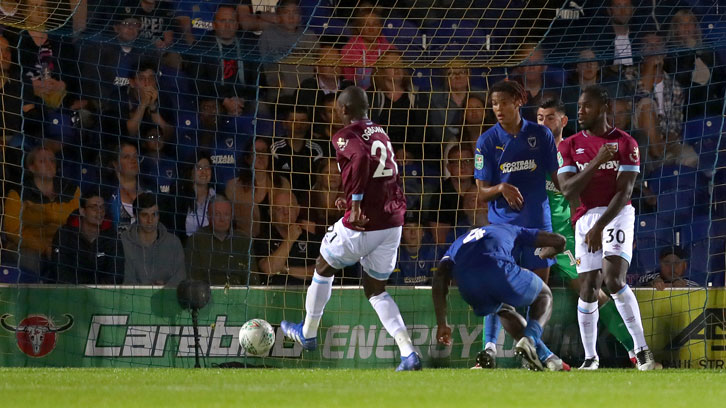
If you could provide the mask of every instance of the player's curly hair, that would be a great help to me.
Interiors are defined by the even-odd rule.
[[[609,95],[607,89],[599,85],[588,85],[581,93],[586,94],[595,99],[603,105],[609,104]]]
[[[516,81],[506,79],[495,83],[489,90],[490,95],[495,92],[501,92],[506,93],[518,100],[523,104],[526,104],[527,100],[528,100],[526,91],[524,89],[521,84]]]

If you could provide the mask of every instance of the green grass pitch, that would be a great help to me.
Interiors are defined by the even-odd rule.
[[[200,369],[21,369],[2,368],[0,372],[0,399],[3,407],[104,407],[108,406],[131,407],[246,407],[253,406],[276,407],[346,407],[350,406],[371,407],[464,407],[468,406],[614,408],[639,407],[682,407],[705,408],[726,406],[726,371],[669,370],[641,373],[634,370],[601,370],[596,372],[540,373],[509,369],[489,371],[473,371],[465,369],[431,369],[420,372],[396,373],[390,370]]]

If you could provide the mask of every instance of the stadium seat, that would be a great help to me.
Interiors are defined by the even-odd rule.
[[[13,284],[20,283],[21,277],[21,272],[18,268],[11,266],[2,265],[0,268],[0,283],[7,284]]]
[[[631,264],[631,272],[641,274],[653,271],[657,267],[659,254],[662,249],[673,244],[673,232],[672,228],[658,228],[658,220],[656,214],[645,214],[636,216],[635,231],[635,247],[633,253],[633,258]]]
[[[683,132],[683,138],[685,142],[692,146],[699,155],[699,164],[698,169],[709,174],[713,173],[714,165],[718,159],[717,167],[723,166],[726,161],[726,154],[718,154],[720,136],[722,131],[723,121],[722,117],[709,117],[704,119],[692,120],[685,123]]]
[[[327,16],[317,16],[315,15],[311,17],[309,24],[309,28],[312,29],[314,33],[320,36],[349,37],[353,34],[345,20],[334,18]]]
[[[408,57],[414,58],[420,55],[423,51],[424,47],[423,38],[417,26],[403,19],[389,18],[383,23],[383,33],[387,40]]]
[[[452,59],[458,57],[469,59],[486,51],[487,47],[487,34],[483,31],[478,29],[477,22],[471,19],[442,19],[437,27],[429,29],[426,33],[429,38],[429,53],[432,58],[439,61]]]
[[[413,85],[420,91],[429,91],[436,88],[436,84],[431,83],[437,79],[432,74],[432,69],[428,68],[414,68],[411,73]]]
[[[177,160],[184,162],[190,162],[194,156],[197,144],[197,138],[198,120],[196,112],[180,111],[177,117],[176,132],[177,136]]]
[[[302,24],[307,24],[310,18],[314,16],[324,16],[328,17],[332,16],[333,12],[333,6],[329,4],[324,0],[301,0],[299,4],[301,19]]]
[[[686,247],[692,243],[708,239],[711,226],[710,216],[706,215],[695,216],[692,222],[672,228],[672,241],[675,246]]]

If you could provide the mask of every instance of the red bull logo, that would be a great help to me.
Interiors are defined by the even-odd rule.
[[[43,315],[30,315],[25,318],[16,326],[11,325],[7,320],[13,316],[10,314],[3,314],[0,318],[0,326],[9,331],[15,333],[17,344],[20,350],[29,356],[37,358],[43,357],[51,352],[55,347],[57,338],[56,334],[66,331],[72,327],[74,320],[72,315],[68,314],[63,315],[68,319],[66,323],[60,326],[56,326],[54,322],[49,318]]]

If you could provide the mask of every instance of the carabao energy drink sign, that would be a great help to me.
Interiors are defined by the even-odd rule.
[[[194,363],[195,345],[190,313],[178,305],[175,290],[144,287],[122,287],[4,286],[0,290],[0,366],[154,367],[191,367]],[[335,288],[326,309],[316,352],[303,352],[300,347],[284,339],[277,325],[283,319],[298,321],[304,316],[304,289],[252,288],[212,289],[212,302],[199,312],[200,356],[205,367],[232,362],[250,366],[355,368],[394,368],[399,362],[398,348],[383,327],[360,288]],[[661,360],[668,366],[699,368],[721,368],[724,360],[723,312],[726,307],[723,290],[658,292],[636,291],[639,298],[647,340]],[[470,367],[482,345],[482,322],[453,290],[449,296],[449,322],[455,343],[447,348],[436,343],[436,326],[430,290],[426,288],[388,288],[400,307],[414,345],[428,367]],[[543,337],[552,350],[573,364],[579,364],[582,354],[576,316],[576,296],[556,288],[554,312]],[[276,327],[276,342],[267,357],[246,357],[238,342],[238,332],[243,323],[250,318],[264,318]],[[624,366],[628,356],[603,328],[598,338],[598,350],[604,366]],[[513,340],[502,332],[499,337],[499,367],[515,367],[519,364],[513,357]]]

